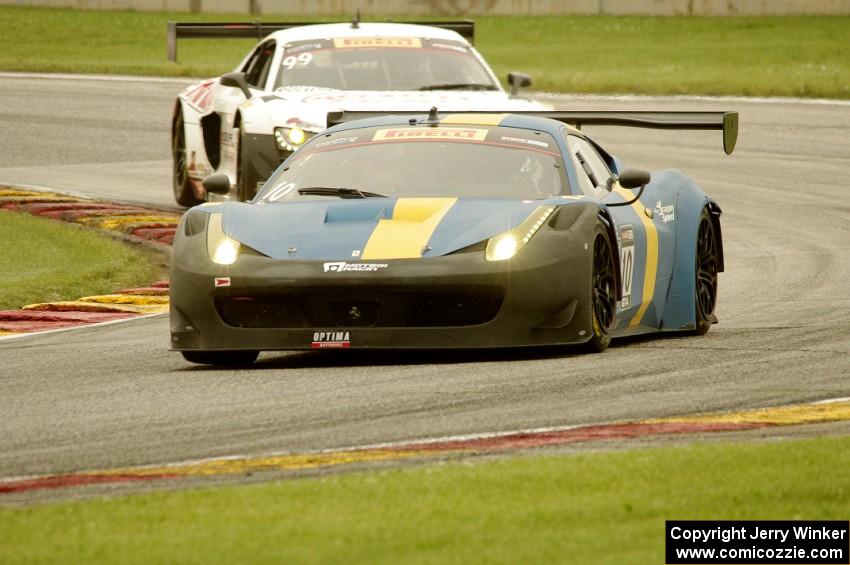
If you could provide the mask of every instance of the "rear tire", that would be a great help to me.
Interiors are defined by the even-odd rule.
[[[696,245],[695,268],[695,318],[696,322],[695,335],[704,335],[710,328],[715,319],[714,313],[717,301],[718,283],[719,249],[715,227],[708,209],[703,209],[699,220]]]
[[[593,353],[601,353],[609,346],[611,339],[611,333],[616,319],[616,286],[614,260],[611,241],[606,230],[600,225],[596,231],[593,247],[592,281],[590,298],[591,302],[592,316],[591,338],[584,346],[585,351]]]
[[[252,364],[258,357],[260,351],[250,350],[238,350],[234,351],[185,351],[181,352],[184,358],[188,361],[193,363],[220,366],[239,366]]]
[[[188,169],[188,161],[186,153],[185,130],[182,114],[182,110],[179,110],[175,121],[172,143],[173,169],[173,191],[176,202],[182,206],[189,207],[202,203],[202,201],[196,198],[192,183],[189,178]]]

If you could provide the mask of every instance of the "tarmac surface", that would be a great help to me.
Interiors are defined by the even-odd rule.
[[[578,425],[770,406],[850,396],[850,211],[844,179],[850,168],[850,108],[847,103],[770,100],[579,97],[551,97],[558,109],[737,110],[742,117],[738,148],[730,158],[723,154],[719,132],[672,132],[619,128],[585,129],[628,165],[654,170],[671,166],[686,172],[722,205],[726,271],[721,275],[717,325],[704,337],[668,337],[620,341],[602,355],[583,355],[564,349],[511,352],[350,352],[264,353],[254,367],[244,370],[217,370],[190,365],[168,350],[168,320],[166,315],[107,326],[0,340],[0,478],[177,461],[205,457],[319,449],[550,426]],[[16,78],[0,77],[0,183],[33,184],[171,208],[169,123],[174,97],[184,82],[170,81]]]

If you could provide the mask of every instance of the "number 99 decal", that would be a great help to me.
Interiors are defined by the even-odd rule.
[[[312,53],[306,52],[300,54],[296,56],[292,55],[285,57],[282,62],[282,66],[290,70],[298,66],[306,66],[311,62],[313,57]]]

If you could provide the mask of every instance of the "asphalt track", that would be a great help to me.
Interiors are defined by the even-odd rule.
[[[568,351],[445,353],[267,353],[249,370],[217,370],[188,365],[179,354],[168,352],[168,321],[164,316],[105,326],[0,341],[0,478],[175,461],[214,456],[308,450],[504,430],[596,423],[768,406],[850,396],[850,210],[845,179],[850,171],[849,104],[738,100],[555,98],[556,105],[576,109],[721,109],[741,112],[741,134],[735,155],[724,157],[718,132],[667,132],[609,128],[587,129],[628,164],[652,170],[672,166],[687,172],[722,204],[727,270],[721,277],[719,323],[704,337],[640,339],[617,343],[603,355],[583,355]],[[59,80],[0,77],[0,182],[44,185],[107,197],[172,207],[169,179],[169,121],[173,96],[181,87],[179,82]]]

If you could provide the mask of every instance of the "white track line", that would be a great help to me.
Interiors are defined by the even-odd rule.
[[[158,83],[173,84],[177,83],[188,84],[203,79],[192,77],[154,77],[148,76],[114,75],[78,74],[62,73],[39,73],[17,72],[0,72],[0,78],[64,80],[104,82],[127,82],[150,83]]]
[[[133,465],[126,468],[135,470],[176,468],[213,463],[220,461],[235,461],[249,459],[264,459],[274,457],[285,457],[291,455],[314,455],[330,453],[343,453],[381,449],[394,449],[415,446],[498,438],[522,434],[539,434],[566,431],[590,427],[635,423],[640,421],[621,421],[598,422],[565,426],[552,426],[537,428],[527,428],[497,432],[487,432],[405,440],[323,449],[300,451],[273,451],[251,455],[223,455],[216,457],[204,457],[168,463],[151,463],[144,465]],[[57,475],[71,475],[81,473],[93,473],[110,471],[114,469],[95,469],[86,471],[70,471],[66,473],[52,473],[45,475],[27,475],[15,477],[0,477],[0,484],[42,478]],[[831,404],[850,401],[850,397],[841,397],[796,404],[791,404],[786,406],[804,406],[808,404]],[[782,406],[772,406],[764,409],[783,408]]]
[[[29,332],[12,333],[8,335],[0,336],[0,342],[34,336],[40,336],[62,332],[85,329],[94,327],[118,324],[158,316],[166,315],[167,313],[159,313],[145,314],[121,319],[102,322],[90,323],[82,323],[78,325],[48,330],[41,330]]]
[[[171,206],[128,199],[114,198],[96,194],[82,192],[70,189],[62,189],[52,188],[44,186],[24,183],[8,182],[0,179],[0,188],[7,188],[13,190],[17,189],[36,192],[60,194],[82,199],[88,201],[92,201],[131,205],[169,213],[183,214],[188,209],[178,206]]]
[[[607,94],[591,94],[551,93],[542,92],[531,95],[534,99],[544,101],[565,101],[569,100],[586,101],[637,102],[655,101],[660,102],[707,102],[730,103],[779,104],[822,105],[850,106],[850,100],[814,98],[774,97],[717,96],[693,95],[671,95],[667,96],[659,95]]]
[[[656,95],[561,93],[539,92],[529,93],[530,97],[544,101],[552,99],[565,100],[571,99],[589,101],[597,100],[630,102],[651,101],[667,102],[671,101],[692,102],[728,102],[766,104],[786,103],[790,104],[850,106],[850,100],[816,98],[772,97],[720,96],[690,95]],[[142,76],[53,73],[0,72],[0,78],[64,80],[103,82],[123,82],[187,84],[203,79],[199,77],[160,77]]]
[[[515,430],[454,435],[358,445],[346,447],[299,451],[275,451],[251,455],[245,454],[192,459],[168,463],[155,463],[125,467],[128,469],[141,470],[156,468],[177,468],[225,461],[259,459],[297,455],[312,455],[384,449],[390,449],[446,443],[490,439],[522,434],[538,434],[568,431],[581,428],[634,423],[640,423],[640,419],[636,421],[616,421],[557,426],[519,429]],[[25,480],[31,480],[56,475],[106,472],[114,469],[94,470],[0,478],[0,484]],[[817,401],[786,405],[785,407],[828,404],[850,401],[850,397],[840,397]],[[784,408],[781,406],[764,408],[767,409]]]

